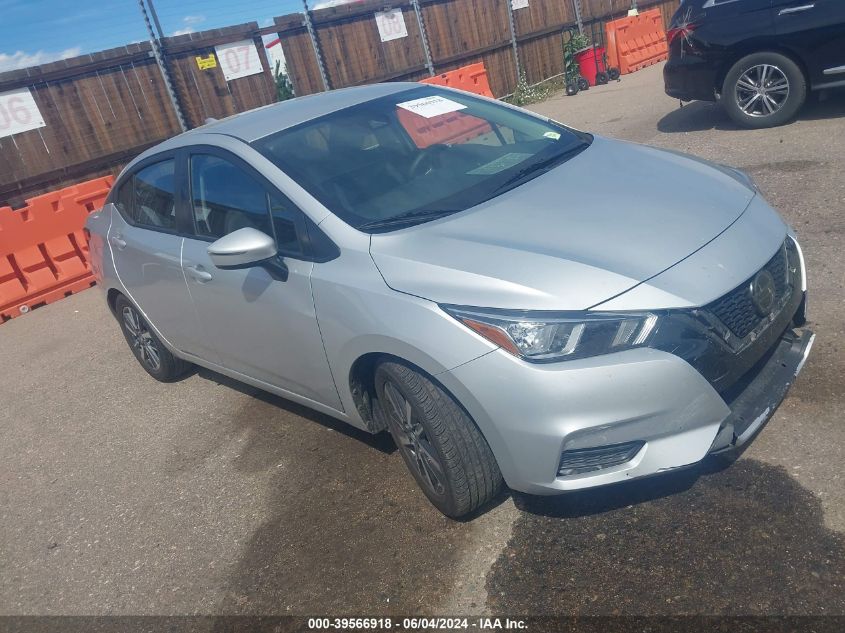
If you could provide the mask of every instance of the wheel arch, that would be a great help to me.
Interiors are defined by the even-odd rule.
[[[367,429],[375,433],[386,429],[386,423],[376,411],[377,396],[375,386],[375,376],[378,366],[384,362],[395,362],[406,366],[424,376],[444,392],[463,410],[485,439],[487,439],[484,431],[468,408],[461,400],[438,376],[444,376],[444,371],[433,372],[402,356],[394,353],[384,352],[366,352],[358,357],[351,365],[348,376],[348,387],[357,411],[366,425]]]
[[[109,308],[113,315],[116,315],[116,301],[119,296],[127,296],[116,288],[112,287],[107,290],[106,297],[107,304]]]

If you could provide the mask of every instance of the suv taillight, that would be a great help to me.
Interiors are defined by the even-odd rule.
[[[679,38],[685,39],[690,35],[698,28],[698,24],[690,23],[668,29],[670,30],[667,33],[667,42],[670,47],[674,41]]]

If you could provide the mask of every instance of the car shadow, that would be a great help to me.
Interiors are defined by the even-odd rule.
[[[373,434],[336,419],[332,417],[305,406],[242,382],[206,368],[196,366],[187,376],[196,375],[201,378],[242,393],[282,411],[318,424],[327,429],[341,433],[385,454],[390,454],[396,451],[397,447],[387,432]]]
[[[662,133],[682,133],[712,130],[737,131],[746,130],[733,122],[719,104],[711,102],[695,101],[668,113],[658,121],[657,128]],[[795,119],[799,121],[810,120],[822,120],[845,116],[845,90],[831,90],[819,94],[813,93]]]

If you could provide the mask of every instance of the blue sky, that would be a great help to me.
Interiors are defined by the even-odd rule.
[[[0,71],[29,66],[76,55],[120,46],[130,42],[148,39],[137,0],[0,0]],[[262,26],[272,24],[272,17],[300,11],[302,0],[152,0],[167,35],[196,31],[257,20]],[[316,0],[310,0],[309,5],[314,5]]]

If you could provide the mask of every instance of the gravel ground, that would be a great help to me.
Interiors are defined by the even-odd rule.
[[[417,490],[388,437],[371,437],[316,413],[203,370],[169,386],[155,382],[134,362],[98,291],[87,291],[0,326],[0,358],[4,359],[0,422],[0,614],[406,614],[481,613],[562,614],[845,614],[845,487],[843,483],[845,378],[843,304],[845,204],[845,97],[838,95],[810,105],[796,122],[776,130],[738,131],[716,105],[695,103],[682,108],[663,94],[659,65],[574,97],[556,96],[532,108],[570,124],[604,135],[676,149],[746,169],[801,236],[810,272],[812,326],[819,335],[811,358],[786,401],[766,428],[736,461],[710,460],[694,470],[585,494],[540,499],[505,493],[487,513],[467,523],[450,521],[433,510]]]

